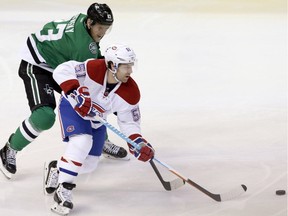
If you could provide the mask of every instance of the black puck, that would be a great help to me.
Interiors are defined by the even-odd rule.
[[[276,190],[276,195],[285,195],[286,193],[286,191],[284,190]]]

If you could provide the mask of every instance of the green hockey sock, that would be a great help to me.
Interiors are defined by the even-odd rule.
[[[15,150],[20,151],[39,136],[42,131],[50,129],[53,125],[55,121],[55,115],[54,111],[51,107],[45,106],[41,107],[40,107],[33,111],[30,117],[22,122],[22,124],[18,127],[16,131],[10,138],[10,146]]]
[[[26,139],[25,138],[22,134],[20,130],[20,127],[18,127],[16,131],[11,137],[9,143],[10,141],[10,147],[15,150],[20,151],[31,142]]]

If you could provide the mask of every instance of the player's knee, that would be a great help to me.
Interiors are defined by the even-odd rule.
[[[78,134],[69,137],[69,143],[63,156],[68,159],[82,163],[84,162],[88,154],[90,149],[91,149],[93,140],[92,141],[92,136],[88,134]]]
[[[47,106],[43,106],[36,109],[32,112],[32,114],[29,119],[31,123],[37,130],[41,131],[50,129],[54,124],[55,122],[56,115],[54,111],[51,107]]]
[[[80,174],[89,173],[93,172],[98,166],[98,165],[100,158],[101,157],[97,156],[88,155],[83,164],[82,168],[80,172]]]

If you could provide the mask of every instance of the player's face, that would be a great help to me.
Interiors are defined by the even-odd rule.
[[[130,77],[130,76],[133,71],[133,69],[134,63],[129,63],[131,64],[120,64],[118,65],[118,69],[116,75],[118,80],[124,83],[126,83]]]
[[[103,25],[96,23],[96,24],[91,26],[90,29],[90,34],[94,40],[96,42],[100,42],[100,41],[104,36],[104,35],[108,33],[112,27],[113,26],[107,25]]]

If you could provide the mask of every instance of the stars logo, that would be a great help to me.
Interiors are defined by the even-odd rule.
[[[97,52],[98,48],[96,43],[94,42],[93,42],[89,44],[89,49],[92,54],[97,54]]]
[[[45,91],[48,95],[52,95],[53,93],[53,88],[48,85],[50,84],[46,84],[44,89]]]

